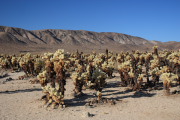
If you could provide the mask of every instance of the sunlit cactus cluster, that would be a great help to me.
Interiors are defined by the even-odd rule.
[[[137,91],[149,88],[156,88],[162,79],[164,87],[167,93],[170,93],[170,87],[174,84],[180,85],[180,51],[158,51],[158,46],[154,46],[152,52],[142,52],[138,51],[114,53],[106,49],[105,53],[98,53],[94,52],[90,54],[85,54],[82,52],[77,51],[73,53],[66,52],[62,49],[57,50],[55,53],[45,53],[42,55],[33,55],[29,53],[17,55],[10,55],[0,54],[0,65],[1,69],[10,70],[16,72],[23,70],[25,74],[24,76],[20,76],[20,80],[27,77],[37,77],[42,88],[44,95],[42,98],[48,106],[51,105],[54,107],[58,107],[59,106],[64,107],[65,105],[64,98],[65,100],[65,87],[67,78],[72,79],[74,86],[74,97],[80,97],[84,94],[82,89],[94,89],[96,92],[97,102],[101,102],[103,96],[102,91],[104,87],[108,84],[108,79],[111,79],[119,74],[120,78],[119,79],[120,82],[119,87],[130,87],[132,90]]]

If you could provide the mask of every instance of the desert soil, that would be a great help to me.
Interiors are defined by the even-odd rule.
[[[94,98],[93,93],[96,91],[90,90],[82,90],[86,94],[80,98],[74,98],[72,94],[73,94],[73,90],[74,86],[71,79],[67,79],[65,102],[69,105],[64,109],[60,108],[56,109],[49,107],[47,108],[40,99],[43,94],[41,88],[40,84],[30,84],[29,79],[25,80],[18,80],[18,76],[23,75],[23,71],[18,73],[9,73],[9,76],[4,78],[0,78],[0,120],[73,120],[71,119],[78,120],[90,119],[97,120],[157,120],[180,120],[180,94],[165,96],[162,87],[157,90],[138,92],[131,91],[124,87],[120,87],[119,84],[120,79],[117,73],[116,77],[112,79],[107,79],[107,83],[108,83],[107,87],[103,89],[103,97],[109,98],[117,100],[115,105],[105,104],[96,105],[92,107],[85,105],[88,101]],[[13,79],[11,80],[5,80],[10,77]]]

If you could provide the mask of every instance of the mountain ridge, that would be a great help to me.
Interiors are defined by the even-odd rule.
[[[74,51],[75,49],[79,49],[86,52],[87,51],[102,51],[107,48],[113,51],[121,51],[119,50],[128,51],[137,49],[140,50],[145,50],[143,51],[149,50],[153,47],[152,46],[156,45],[160,46],[160,49],[175,49],[173,50],[179,49],[180,45],[180,42],[170,42],[150,41],[140,37],[128,35],[127,34],[111,32],[98,32],[82,30],[72,30],[54,29],[32,30],[27,30],[19,28],[12,27],[0,26],[0,48],[1,46],[0,52],[1,52],[3,48],[3,51],[10,51],[9,48],[4,48],[4,46],[11,45],[15,45],[12,47],[18,46],[20,47],[12,51],[17,52],[19,52],[21,48],[21,50],[30,49],[27,51],[32,51],[33,48],[35,52],[36,50],[39,52],[43,52],[49,50],[54,50],[60,48],[62,48],[68,51]],[[39,51],[39,48],[43,48],[44,49]],[[176,47],[171,47],[174,46]]]

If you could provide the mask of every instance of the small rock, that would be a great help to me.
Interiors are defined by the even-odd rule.
[[[171,94],[175,94],[179,91],[175,90],[171,92],[173,93]]]
[[[87,115],[88,113],[88,117],[93,117],[94,115],[95,114],[90,114],[88,111]]]
[[[8,81],[14,80],[10,77],[6,79],[6,83]]]
[[[82,117],[93,117],[95,115],[88,112],[84,112],[82,115]]]
[[[93,104],[92,106],[89,102],[85,104],[85,108],[93,108]]]

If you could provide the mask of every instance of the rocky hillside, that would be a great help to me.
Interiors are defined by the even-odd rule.
[[[130,50],[149,50],[153,47],[152,46],[157,44],[158,45],[163,49],[179,49],[180,47],[180,43],[178,42],[165,43],[154,41],[149,41],[145,39],[138,37],[128,35],[119,33],[107,32],[95,32],[80,30],[60,30],[54,29],[38,30],[34,30],[32,31],[19,28],[0,26],[0,52],[6,53],[13,52],[11,53],[24,52],[38,52],[53,51],[57,49],[62,48],[66,50],[71,52],[76,50],[77,49],[78,49],[85,52],[95,51],[99,52],[103,51],[107,48],[113,51],[117,52],[123,50],[125,51]]]

